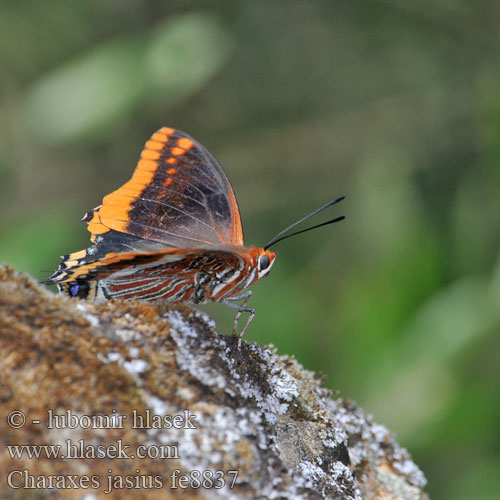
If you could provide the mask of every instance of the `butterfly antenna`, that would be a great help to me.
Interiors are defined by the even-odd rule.
[[[285,234],[293,228],[310,218],[329,207],[338,203],[344,199],[346,195],[343,195],[333,200],[297,221],[281,231],[264,246],[264,250],[266,250],[271,246],[278,242],[290,237],[327,225],[343,220],[346,217],[341,216],[320,224],[286,235]]]

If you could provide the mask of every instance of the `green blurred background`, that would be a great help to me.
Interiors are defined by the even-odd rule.
[[[79,218],[130,177],[145,140],[163,124],[185,130],[205,145],[223,164],[238,196],[248,244],[262,245],[284,226],[343,192],[349,197],[323,217],[346,214],[344,222],[278,244],[279,259],[270,277],[255,287],[252,302],[258,312],[246,340],[275,344],[281,353],[292,353],[308,368],[328,374],[327,384],[373,413],[377,421],[394,430],[428,477],[431,499],[496,499],[500,488],[499,428],[500,226],[500,3],[496,0],[435,2],[431,0],[269,1],[26,1],[0,3],[1,104],[0,109],[0,259],[41,279],[58,265],[60,255],[89,246],[88,233]],[[230,331],[234,311],[213,304],[206,309],[216,318],[220,331]]]

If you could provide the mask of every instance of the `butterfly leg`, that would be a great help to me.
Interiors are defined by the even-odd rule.
[[[237,331],[239,319],[244,311],[250,314],[242,330],[238,335],[238,349],[241,345],[241,340],[246,330],[253,319],[255,315],[255,309],[246,306],[251,296],[252,292],[251,291],[247,291],[242,293],[226,299],[221,299],[220,302],[238,311],[235,317],[234,322],[233,330],[232,334],[237,336]],[[239,300],[243,300],[241,305],[234,302]]]
[[[243,312],[249,312],[251,316],[250,316],[241,333],[240,332],[240,337],[242,337],[248,326],[255,315],[255,310],[246,306],[252,294],[251,290],[246,292],[242,293],[228,299],[226,300],[233,301],[243,300],[242,305],[233,304],[238,311],[235,317],[234,322],[232,335],[237,335],[237,329],[240,317]]]

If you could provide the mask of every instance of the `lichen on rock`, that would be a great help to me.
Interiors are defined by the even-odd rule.
[[[424,499],[425,478],[404,449],[400,448],[391,434],[348,400],[335,399],[314,374],[301,367],[291,356],[278,356],[273,348],[243,342],[239,350],[235,338],[218,334],[210,317],[184,306],[133,302],[111,302],[99,305],[54,295],[37,285],[33,280],[4,266],[0,270],[0,397],[2,412],[0,423],[0,497],[5,498],[108,498],[149,499],[162,498],[297,499]],[[84,443],[88,450],[104,450],[99,458],[48,458],[42,453],[38,459],[12,458],[10,446],[60,446],[63,454],[68,443]],[[48,411],[63,416],[68,409],[74,416],[123,416],[123,427],[78,427],[47,428]],[[26,477],[16,474],[10,476],[18,483],[8,486],[8,473],[27,470],[32,477],[58,477],[63,484],[65,476],[96,478],[87,488],[16,488]],[[26,417],[26,424],[18,429],[9,426],[7,416],[13,411],[21,411]],[[127,447],[128,458],[112,458],[109,450],[118,442]],[[191,481],[186,488],[172,488],[172,480],[182,474]],[[197,487],[197,470],[207,482]],[[164,457],[148,456],[162,451]],[[132,426],[139,419],[144,426]],[[147,451],[143,459],[138,450]],[[182,425],[171,425],[174,419]]]

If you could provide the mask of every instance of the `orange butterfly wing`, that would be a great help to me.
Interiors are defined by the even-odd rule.
[[[172,248],[193,248],[226,244],[243,245],[243,235],[240,214],[234,192],[226,175],[216,159],[199,143],[187,134],[178,130],[164,127],[155,133],[146,143],[132,178],[121,187],[104,197],[102,205],[87,213],[84,219],[95,243],[98,234],[104,236],[112,230],[161,243]]]

